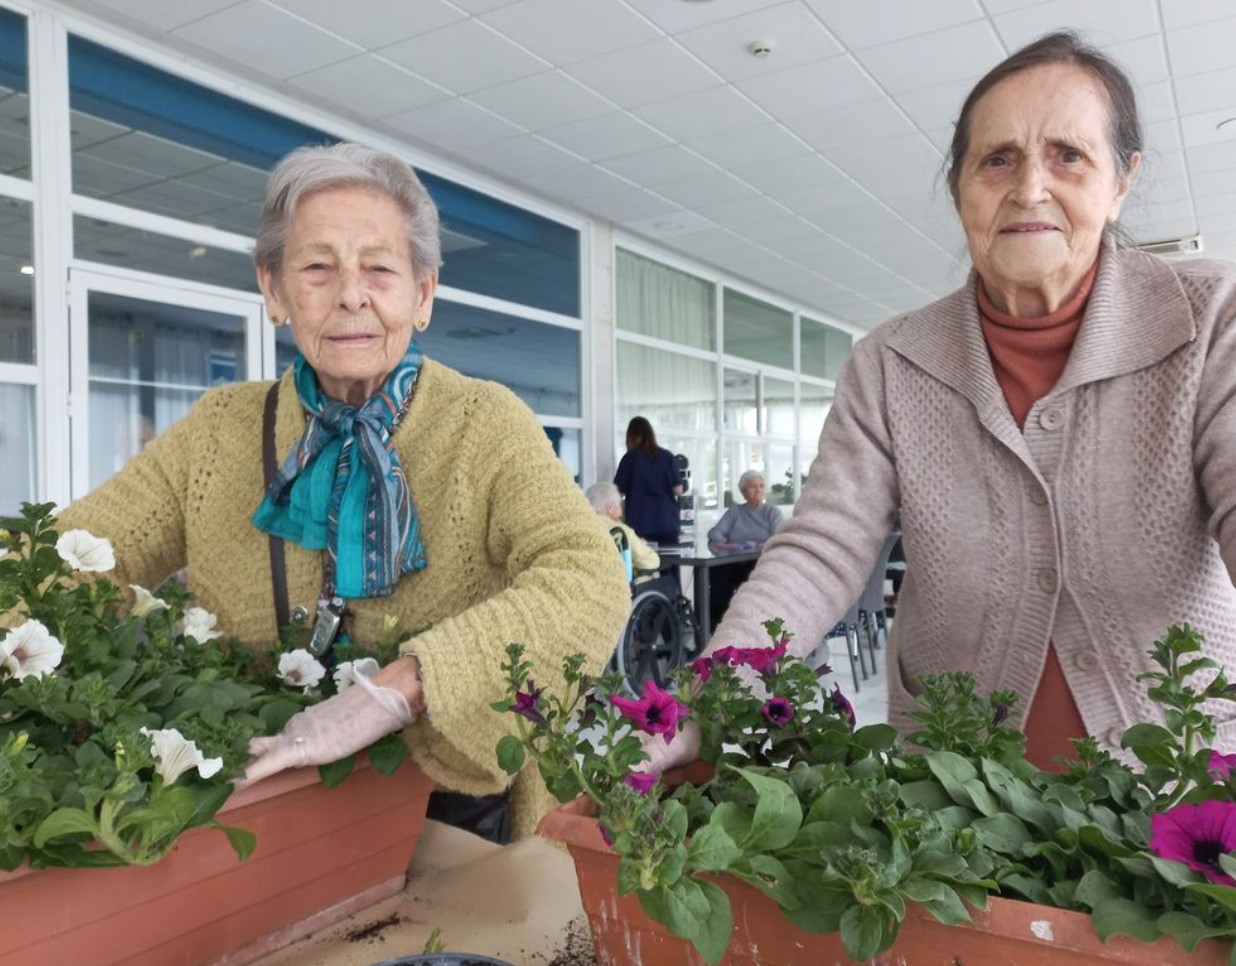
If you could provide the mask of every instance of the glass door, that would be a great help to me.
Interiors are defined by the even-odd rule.
[[[72,497],[76,499],[103,483],[151,440],[183,415],[208,388],[226,383],[263,378],[263,307],[259,296],[232,295],[174,280],[162,281],[76,269],[70,271],[71,387],[71,457]]]

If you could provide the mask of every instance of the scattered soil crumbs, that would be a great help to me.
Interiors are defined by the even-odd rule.
[[[384,930],[397,925],[405,921],[398,913],[393,913],[387,917],[364,926],[357,927],[346,932],[342,937],[348,942],[355,943],[368,942],[366,943],[384,942],[382,934]]]
[[[596,962],[591,934],[585,917],[581,915],[572,920],[567,927],[564,938],[549,960],[546,966],[596,966]]]

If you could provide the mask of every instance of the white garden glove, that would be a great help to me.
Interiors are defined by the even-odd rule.
[[[665,743],[664,736],[659,734],[640,734],[642,749],[650,758],[646,761],[640,762],[633,766],[636,771],[660,774],[670,769],[682,767],[696,760],[699,756],[701,744],[701,736],[698,725],[692,721],[686,721],[679,732],[674,736],[669,744]]]
[[[362,674],[357,674],[355,685],[324,701],[292,716],[277,736],[253,738],[248,748],[253,757],[238,788],[286,769],[331,763],[364,749],[379,739],[410,724],[415,718],[406,699],[399,691],[378,685]]]

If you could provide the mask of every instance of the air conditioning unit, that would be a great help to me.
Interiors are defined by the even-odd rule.
[[[1203,239],[1201,233],[1179,238],[1137,243],[1135,247],[1139,250],[1162,256],[1178,256],[1199,254],[1204,251]]]

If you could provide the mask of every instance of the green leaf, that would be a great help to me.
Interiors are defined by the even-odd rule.
[[[400,732],[396,732],[382,737],[368,748],[367,752],[370,763],[377,772],[383,775],[391,775],[409,758],[409,749]]]
[[[719,886],[706,880],[698,880],[698,884],[709,905],[709,912],[701,924],[695,946],[706,961],[714,966],[720,961],[728,948],[733,929],[732,909],[728,897]]]
[[[797,908],[800,904],[793,880],[786,868],[778,859],[766,854],[750,855],[743,864],[744,868],[737,866],[730,868],[729,873],[758,889],[784,909]]]
[[[667,927],[673,934],[695,942],[702,932],[702,925],[712,907],[696,879],[682,878],[670,886],[664,888],[665,900],[665,908],[668,915]]]
[[[1236,887],[1207,883],[1193,883],[1186,886],[1187,891],[1202,894],[1214,900],[1229,910],[1236,911]]]
[[[909,806],[922,808],[928,811],[933,811],[954,805],[952,799],[938,782],[931,780],[921,780],[900,784],[899,795],[902,802]]]
[[[231,826],[217,826],[227,837],[231,845],[237,854],[238,858],[242,861],[246,860],[254,851],[258,843],[255,835],[247,829]]]
[[[1156,871],[1164,879],[1174,885],[1184,887],[1201,881],[1202,877],[1183,863],[1165,859],[1155,855],[1150,855],[1149,858]]]
[[[743,778],[754,788],[758,797],[749,832],[739,845],[747,852],[776,850],[791,843],[803,822],[803,811],[800,803],[790,787],[782,781],[764,776],[747,769],[737,769]]]
[[[919,877],[907,879],[901,886],[905,898],[917,903],[932,913],[936,919],[948,925],[952,925],[970,921],[970,914],[954,889],[943,882]]]
[[[709,819],[709,824],[720,826],[733,841],[740,842],[746,838],[751,828],[752,818],[750,810],[733,801],[723,801],[716,806]]]
[[[845,910],[840,921],[840,934],[845,951],[850,958],[858,962],[866,962],[876,955],[886,945],[886,938],[884,919],[878,908],[874,906],[854,905]]]
[[[862,727],[853,732],[851,739],[854,744],[873,752],[882,752],[892,749],[896,743],[898,736],[897,730],[887,723],[878,723]]]
[[[806,819],[808,823],[826,821],[848,826],[852,823],[862,826],[867,826],[871,824],[873,816],[862,789],[850,785],[834,784],[818,796],[811,806]]]
[[[1120,889],[1110,877],[1098,869],[1091,869],[1083,874],[1076,887],[1073,898],[1076,903],[1093,909],[1100,902],[1121,897]]]
[[[41,848],[50,840],[61,836],[73,834],[85,834],[93,838],[99,836],[98,827],[92,816],[80,809],[64,807],[53,811],[39,824],[33,840],[36,847]]]
[[[1093,910],[1092,920],[1096,933],[1104,943],[1113,936],[1122,935],[1144,942],[1154,942],[1161,934],[1155,923],[1155,918],[1143,906],[1129,899],[1116,898],[1100,902]]]
[[[1174,937],[1186,952],[1192,952],[1199,942],[1208,938],[1231,935],[1233,931],[1231,926],[1209,927],[1194,915],[1179,911],[1171,911],[1159,916],[1156,924],[1161,931]]]
[[[976,820],[971,826],[977,836],[980,843],[1004,855],[1021,856],[1027,846],[1032,844],[1034,840],[1024,823],[1017,817],[1009,814],[997,814]]]
[[[506,774],[515,775],[522,769],[525,759],[525,750],[522,741],[516,735],[506,735],[497,743],[496,752],[499,765]]]
[[[337,761],[319,766],[319,777],[324,787],[330,789],[338,786],[352,773],[356,760],[355,755],[350,755]]]
[[[742,851],[728,834],[720,825],[710,824],[699,830],[692,838],[688,848],[687,860],[693,870],[708,871],[722,871],[742,856]]]
[[[852,892],[841,883],[834,882],[822,883],[799,877],[798,889],[802,903],[796,908],[782,911],[786,918],[798,928],[808,932],[823,934],[836,933],[839,929],[842,916],[855,901]]]
[[[639,863],[630,857],[624,856],[619,859],[617,878],[617,889],[618,895],[626,895],[640,890],[642,884]]]

